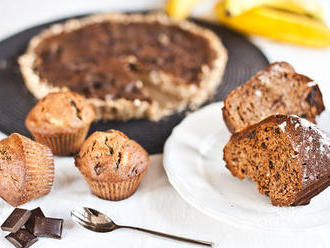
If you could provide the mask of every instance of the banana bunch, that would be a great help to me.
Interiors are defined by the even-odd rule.
[[[316,0],[223,0],[216,5],[215,10],[217,17],[224,25],[241,32],[248,34],[254,34],[264,36],[273,39],[299,45],[318,47],[326,47],[330,46],[330,31],[324,22],[324,16],[323,9]],[[167,6],[167,11],[169,15],[175,18],[180,19],[187,17],[195,5],[202,0],[169,0]]]

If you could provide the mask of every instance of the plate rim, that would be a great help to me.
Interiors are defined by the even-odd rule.
[[[174,175],[174,174],[170,168],[171,160],[171,156],[172,144],[175,144],[175,139],[173,138],[177,130],[181,128],[182,124],[189,121],[192,118],[200,113],[205,111],[205,109],[213,108],[216,106],[220,109],[223,105],[223,101],[219,102],[215,102],[205,106],[186,117],[173,129],[171,134],[166,141],[164,147],[163,160],[163,164],[165,172],[170,183],[183,200],[196,209],[200,212],[210,217],[215,220],[232,226],[237,228],[241,228],[249,230],[256,230],[270,232],[276,232],[280,233],[291,232],[301,233],[321,231],[330,228],[330,222],[327,224],[318,225],[314,225],[310,227],[296,228],[285,228],[281,227],[273,228],[249,223],[246,221],[234,216],[229,215],[222,211],[218,212],[215,214],[213,210],[208,207],[204,205],[202,206],[191,193],[188,198],[186,191],[179,186],[179,182],[183,182],[183,180]],[[181,185],[185,185],[184,183]]]

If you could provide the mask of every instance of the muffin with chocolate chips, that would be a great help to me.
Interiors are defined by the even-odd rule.
[[[95,118],[95,114],[93,108],[86,102],[85,98],[78,94],[73,92],[59,92],[57,93],[51,93],[39,101],[29,113],[26,119],[26,125],[28,129],[32,134],[36,141],[49,147],[50,147],[55,155],[69,155],[77,152],[85,139],[91,123]]]
[[[133,140],[129,139],[126,135],[121,132],[114,130],[110,130],[106,132],[95,132],[85,141],[81,147],[80,151],[75,158],[75,164],[89,185],[93,193],[94,194],[101,198],[115,201],[124,199],[132,195],[137,189],[149,165],[149,157],[147,152],[137,143]]]
[[[49,148],[17,133],[13,133],[8,137],[0,141],[0,197],[2,198],[11,205],[16,207],[34,199],[45,195],[49,193],[52,187],[54,179],[54,161],[53,156]]]

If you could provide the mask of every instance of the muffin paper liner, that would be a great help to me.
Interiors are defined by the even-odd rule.
[[[58,134],[52,135],[42,134],[32,131],[31,132],[33,136],[36,141],[49,147],[52,151],[54,155],[64,156],[73,154],[79,151],[80,147],[85,139],[87,135],[89,128],[90,124],[86,127],[81,128],[76,131],[77,132],[72,133],[68,133]]]
[[[49,193],[52,187],[54,180],[54,159],[52,154],[49,148],[35,142],[32,143],[30,140],[25,137],[21,139],[24,153],[25,157],[26,175],[25,180],[25,189],[21,201],[16,205],[20,205],[33,199],[38,198]]]
[[[93,193],[94,194],[99,197],[103,199],[114,201],[117,201],[125,199],[132,195],[137,189],[145,173],[145,171],[140,174],[134,177],[121,182],[117,182],[115,183],[93,180],[92,180],[86,177],[85,178],[91,189]]]

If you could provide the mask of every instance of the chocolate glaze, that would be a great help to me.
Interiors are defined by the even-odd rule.
[[[72,90],[79,92],[88,97],[94,97],[106,99],[111,99],[123,97],[129,99],[148,99],[138,87],[136,83],[138,74],[148,73],[153,70],[161,70],[181,79],[183,83],[199,84],[201,73],[201,67],[205,64],[211,67],[211,63],[215,56],[206,39],[175,26],[168,26],[157,23],[115,23],[105,22],[103,23],[91,24],[75,31],[52,36],[41,42],[35,51],[37,55],[34,68],[41,78],[46,80],[54,86],[66,86]]]

